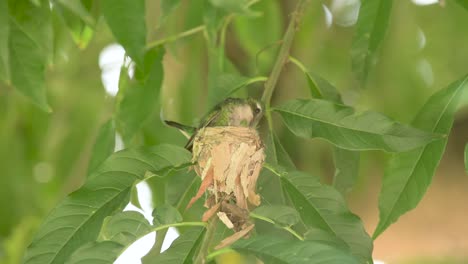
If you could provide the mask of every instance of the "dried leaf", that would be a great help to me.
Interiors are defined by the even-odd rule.
[[[221,241],[215,248],[215,250],[219,250],[219,249],[223,248],[232,244],[241,238],[245,236],[253,229],[254,225],[252,224],[246,228],[238,232],[237,232]]]
[[[230,229],[233,229],[234,227],[234,225],[228,217],[225,212],[218,212],[217,215],[220,220]]]
[[[205,212],[202,217],[202,221],[206,222],[219,210],[221,203],[219,203],[217,204],[206,211]]]
[[[210,185],[212,185],[213,181],[213,174],[211,169],[210,171],[212,172],[208,172],[206,176],[203,180],[197,193],[195,197],[192,198],[187,206],[187,208],[190,208],[205,192]]]

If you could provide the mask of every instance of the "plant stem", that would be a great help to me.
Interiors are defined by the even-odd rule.
[[[213,260],[216,257],[220,255],[232,252],[236,252],[234,250],[228,247],[227,247],[214,251],[207,256],[206,259],[209,261]]]
[[[158,226],[152,229],[151,231],[155,231],[157,235],[155,244],[148,254],[142,258],[142,263],[150,263],[152,258],[153,258],[160,254],[161,249],[166,235],[169,227],[190,226],[198,226],[207,228],[207,224],[204,222],[181,222],[179,223],[175,223]]]
[[[232,20],[233,20],[234,16],[232,13],[231,15],[230,15],[226,17],[224,22],[220,33],[220,37],[219,41],[220,41],[218,52],[218,70],[219,68],[222,73],[224,70],[224,58],[225,48],[226,34],[228,27]]]
[[[206,261],[206,256],[208,255],[208,251],[213,239],[215,232],[218,220],[218,218],[216,217],[212,217],[209,221],[205,235],[201,245],[201,247],[195,260],[194,264],[204,264]]]
[[[294,230],[290,227],[286,226],[281,226],[276,224],[273,220],[251,212],[250,215],[250,217],[254,218],[270,223],[279,227],[290,233],[298,239],[302,241],[304,240],[304,238]]]
[[[295,11],[292,14],[288,27],[282,40],[282,45],[272,71],[269,78],[265,83],[265,87],[264,92],[262,96],[262,100],[265,106],[265,117],[267,120],[269,132],[272,140],[274,143],[273,124],[270,108],[271,98],[279,78],[279,76],[283,67],[288,61],[289,53],[295,33],[297,27],[299,23],[301,14],[305,8],[308,0],[300,0],[296,7]],[[284,194],[285,193],[281,192],[282,199],[285,201]],[[273,148],[274,155],[276,158],[276,150],[277,149]]]
[[[290,227],[284,227],[283,229],[287,231],[293,235],[298,239],[302,241],[304,240],[304,237],[303,237]]]
[[[267,169],[279,177],[282,177],[282,174],[279,172],[275,170],[273,166],[271,166],[271,164],[265,162],[263,165],[263,167]]]
[[[305,73],[308,72],[307,68],[297,59],[291,56],[289,57],[289,61],[296,65],[301,71]]]
[[[154,246],[153,249],[159,254],[161,251],[162,246],[165,239],[166,235],[168,231],[168,229],[164,229],[156,232],[156,237],[157,241],[156,241]]]
[[[155,232],[166,229],[170,227],[190,226],[197,226],[206,227],[207,229],[207,224],[204,222],[179,222],[181,223],[176,223],[163,225],[155,227],[152,231],[157,231]]]
[[[156,232],[156,241],[155,243],[148,254],[142,258],[143,263],[147,263],[146,262],[145,260],[149,260],[157,256],[161,253],[162,246],[166,236],[168,229],[163,229],[165,230],[160,230]]]
[[[269,111],[271,98],[279,78],[279,76],[285,63],[288,61],[289,53],[295,33],[297,27],[299,23],[301,14],[305,7],[308,0],[300,0],[296,7],[295,11],[293,12],[287,29],[285,34],[283,38],[283,43],[269,78],[265,84],[265,89],[262,97],[262,101],[264,102],[267,111]],[[268,115],[267,114],[267,119],[270,119]]]
[[[205,25],[200,25],[202,26],[199,26],[183,32],[158,40],[148,43],[146,47],[147,49],[151,49],[152,48],[166,43],[175,41],[182,38],[192,35],[205,30]]]

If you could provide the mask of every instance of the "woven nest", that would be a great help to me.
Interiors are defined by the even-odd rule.
[[[189,207],[206,192],[208,194],[204,206],[208,208],[202,219],[206,221],[215,214],[221,219],[226,226],[237,231],[251,230],[253,226],[249,221],[249,209],[258,206],[261,202],[260,197],[256,192],[256,183],[265,158],[263,143],[255,129],[243,127],[207,127],[198,131],[194,139],[193,154],[194,169],[203,181],[196,196],[192,198]]]

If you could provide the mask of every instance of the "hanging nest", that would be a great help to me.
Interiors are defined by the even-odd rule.
[[[249,222],[249,208],[257,207],[261,202],[260,197],[256,192],[256,183],[265,158],[263,143],[255,129],[244,127],[206,127],[198,131],[194,139],[193,148],[193,155],[194,169],[203,181],[195,197],[193,197],[188,206],[190,206],[206,192],[207,196],[204,206],[208,209],[203,216],[203,221],[206,221],[216,214],[225,225],[239,233],[249,230],[253,229],[253,224]]]

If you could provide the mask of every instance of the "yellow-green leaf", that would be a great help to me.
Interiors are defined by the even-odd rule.
[[[318,228],[326,232],[335,241],[340,241],[349,249],[352,254],[360,259],[362,263],[371,259],[373,246],[371,238],[367,234],[361,221],[358,217],[350,212],[343,197],[333,188],[326,185],[322,185],[317,177],[300,172],[294,171],[290,172],[286,172],[280,175],[283,186],[293,205],[299,213],[302,220],[306,227],[312,229]]]
[[[142,180],[147,172],[156,172],[169,167],[179,166],[190,161],[190,153],[182,148],[169,145],[160,145],[150,148],[129,149],[115,153],[104,162],[81,188],[71,194],[55,207],[39,229],[27,250],[24,261],[25,264],[63,264],[75,250],[88,243],[96,240],[100,231],[102,223],[106,217],[122,209],[128,202],[132,186],[138,181]]]
[[[362,0],[351,49],[352,69],[356,76],[364,85],[375,58],[379,47],[385,36],[388,27],[393,1],[385,0]]]
[[[46,99],[45,78],[45,71],[51,44],[51,26],[50,11],[47,5],[44,4],[39,7],[25,0],[18,0],[14,6],[10,6],[11,15],[9,20],[10,24],[9,39],[9,64],[11,80],[16,89],[44,111],[49,112],[51,111]]]
[[[122,100],[118,106],[116,118],[116,125],[124,140],[124,142],[128,143],[140,129],[143,124],[153,112],[158,103],[163,76],[163,69],[162,60],[164,52],[161,48],[153,49],[147,52],[142,67],[137,67],[135,71],[135,80],[125,83],[129,86],[124,89],[122,96]],[[120,74],[126,74],[124,70]]]
[[[384,115],[374,112],[368,111],[360,113],[355,113],[354,109],[348,106],[334,103],[324,100],[315,99],[303,100],[298,99],[290,101],[274,109],[280,113],[287,127],[295,134],[307,138],[323,138],[341,148],[351,150],[383,150],[389,152],[398,152],[407,151],[424,145],[441,137],[434,134],[413,128],[393,121]]]
[[[403,214],[416,207],[419,202],[422,198],[431,182],[436,169],[445,150],[447,142],[447,137],[431,143],[425,146],[408,152],[400,153],[393,155],[386,168],[383,180],[382,188],[379,199],[379,204],[380,218],[379,223],[373,235],[374,238],[381,234],[387,227],[393,223]],[[462,92],[468,90],[468,76],[465,77],[451,84],[446,88],[439,91],[432,95],[423,107],[413,122],[413,125],[418,128],[435,133],[449,135],[452,126],[454,117]]]
[[[136,64],[141,66],[143,63],[145,51],[146,41],[145,0],[135,0],[131,1],[127,0],[103,0],[101,2],[102,12],[115,38],[125,49],[127,54],[134,60]]]
[[[8,54],[9,27],[8,1],[2,0],[0,3],[0,80],[6,81],[10,81],[9,65],[8,60],[9,55]]]
[[[257,236],[249,239],[242,239],[233,244],[232,248],[242,253],[252,254],[261,259],[264,263],[273,264],[312,264],[335,263],[355,264],[360,263],[357,259],[347,252],[330,246],[312,241],[291,241],[280,239],[282,238],[267,236]]]
[[[264,205],[255,209],[251,212],[251,216],[255,218],[265,219],[270,222],[278,225],[282,227],[288,227],[293,225],[299,222],[300,218],[298,212],[293,208],[288,206],[282,205]]]
[[[157,255],[145,258],[143,263],[153,263],[176,264],[188,264],[193,263],[193,258],[195,254],[197,249],[201,242],[204,234],[205,229],[201,228],[194,228],[185,232],[174,241],[169,249],[162,253]]]
[[[115,144],[115,126],[113,120],[109,120],[101,126],[94,144],[88,168],[88,176],[92,172],[114,152]]]

